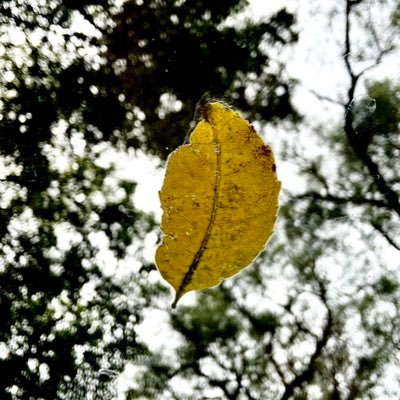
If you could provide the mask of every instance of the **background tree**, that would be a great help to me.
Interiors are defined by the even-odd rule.
[[[283,196],[280,222],[263,260],[259,260],[236,279],[224,282],[220,287],[201,293],[197,305],[181,306],[171,317],[171,327],[181,335],[181,344],[174,357],[157,354],[153,359],[153,366],[143,373],[147,397],[190,399],[218,398],[231,399],[397,399],[400,393],[399,380],[400,317],[399,310],[400,291],[399,266],[399,133],[399,83],[391,80],[367,81],[368,75],[398,48],[398,2],[383,1],[378,4],[365,0],[358,1],[346,0],[335,7],[333,24],[341,22],[343,27],[342,46],[343,66],[348,78],[344,95],[337,100],[320,93],[320,100],[335,104],[343,117],[336,126],[319,125],[311,130],[309,124],[303,147],[301,137],[282,139],[292,145],[285,150],[286,157],[300,166],[305,189],[302,193],[287,191]],[[144,388],[130,390],[130,398],[136,398]]]
[[[105,395],[109,390],[109,384],[101,388],[101,367],[122,369],[124,359],[143,353],[143,347],[136,342],[135,325],[140,319],[140,311],[132,297],[127,298],[120,281],[105,269],[104,255],[108,255],[108,262],[116,272],[133,242],[142,236],[152,223],[132,206],[131,196],[135,188],[135,182],[121,180],[114,176],[112,163],[108,166],[100,165],[99,158],[114,140],[114,131],[124,124],[125,113],[113,88],[116,80],[103,66],[98,32],[79,32],[79,10],[62,2],[1,2],[2,71],[1,108],[1,156],[3,180],[1,184],[1,254],[0,293],[1,327],[0,393],[2,398],[80,398],[79,394],[95,390]],[[89,1],[78,6],[95,14],[102,11],[103,2]]]
[[[167,292],[166,287],[148,280],[153,268],[141,255],[144,237],[153,228],[153,220],[136,209],[132,198],[136,185],[132,179],[123,179],[118,172],[118,158],[140,148],[164,157],[170,147],[182,143],[197,101],[205,91],[235,99],[239,106],[257,119],[267,118],[273,122],[285,118],[298,119],[289,99],[292,82],[284,77],[281,66],[273,72],[268,55],[260,45],[280,49],[297,38],[293,30],[294,16],[283,10],[258,24],[247,21],[230,27],[226,20],[244,7],[247,1],[210,2],[206,1],[126,1],[120,9],[113,1],[10,1],[0,3],[1,36],[0,149],[1,153],[0,262],[0,397],[6,399],[54,399],[113,398],[116,394],[112,381],[128,361],[145,366],[153,356],[137,339],[136,328],[148,305]],[[156,395],[155,381],[143,388]]]
[[[120,12],[115,17],[115,26],[108,40],[109,55],[116,73],[121,78],[125,100],[128,107],[137,107],[144,113],[142,125],[146,132],[142,140],[147,151],[164,157],[184,140],[192,121],[197,102],[206,93],[212,96],[225,97],[254,119],[275,122],[283,118],[298,119],[290,101],[290,90],[295,83],[283,76],[283,65],[277,65],[263,49],[268,47],[276,51],[293,42],[298,38],[293,28],[294,16],[283,9],[271,16],[268,20],[256,23],[249,21],[229,23],[228,16],[232,21],[248,2],[243,0],[230,0],[218,5],[211,1],[185,1],[179,2],[163,1],[127,1]]]

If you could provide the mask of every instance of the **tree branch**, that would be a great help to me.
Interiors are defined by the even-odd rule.
[[[345,61],[346,68],[348,72],[351,79],[351,85],[349,91],[349,95],[352,89],[351,97],[349,96],[352,99],[354,96],[354,91],[358,78],[356,74],[354,73],[349,57],[348,57],[351,53],[350,29],[350,19],[351,11],[352,7],[361,1],[355,2],[356,1],[346,0],[345,21],[345,48],[343,53],[343,57]]]
[[[323,195],[317,192],[313,191],[307,192],[293,197],[300,200],[310,198],[314,200],[318,200],[330,202],[338,204],[344,204],[365,205],[369,205],[385,209],[391,209],[386,202],[376,199],[371,199],[359,197],[352,197],[346,198],[337,196],[330,194]]]
[[[373,179],[378,190],[385,198],[389,207],[400,216],[400,203],[397,195],[388,184],[380,172],[378,165],[373,160],[368,153],[368,148],[364,144],[360,142],[353,128],[353,116],[352,112],[348,112],[352,101],[353,101],[356,87],[359,79],[366,69],[357,74],[354,73],[349,57],[344,56],[345,63],[351,82],[348,92],[348,96],[347,103],[345,107],[345,123],[344,130],[350,145],[359,160],[365,165]],[[352,50],[351,47],[350,33],[351,25],[350,19],[352,8],[355,5],[360,3],[362,1],[348,0],[346,2],[345,21],[345,44],[344,55],[350,54]],[[381,62],[379,56],[377,61]],[[380,57],[384,57],[382,53]]]
[[[379,232],[388,242],[391,245],[397,250],[400,251],[400,247],[390,236],[383,228],[382,226],[376,223],[372,222],[371,225],[372,223],[373,228]]]
[[[234,400],[237,398],[232,396],[232,393],[228,390],[227,386],[230,381],[227,379],[219,379],[213,378],[204,373],[201,369],[197,359],[181,365],[181,366],[174,371],[168,375],[168,380],[170,380],[175,376],[180,373],[190,369],[199,376],[205,378],[210,385],[217,388],[221,389],[228,400]]]
[[[340,101],[335,99],[328,96],[322,95],[317,92],[313,89],[303,86],[305,90],[306,90],[315,96],[320,100],[323,100],[329,102],[338,106],[344,107],[346,105]]]
[[[321,279],[314,273],[320,292],[320,297],[326,308],[327,312],[326,321],[321,337],[317,340],[314,352],[311,356],[306,368],[289,383],[285,385],[285,390],[280,400],[289,400],[292,396],[297,388],[301,388],[306,383],[312,380],[316,371],[316,363],[328,341],[332,333],[333,325],[333,316],[327,301],[326,288]]]

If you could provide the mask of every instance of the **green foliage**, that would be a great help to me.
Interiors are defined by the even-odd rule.
[[[392,295],[396,293],[398,289],[399,284],[396,282],[394,277],[392,277],[382,276],[378,282],[377,281],[376,289],[377,293],[381,294],[382,295]]]
[[[0,358],[0,398],[69,398],[71,393],[100,391],[99,369],[104,365],[121,372],[123,360],[143,353],[145,349],[137,343],[134,327],[142,317],[132,301],[127,300],[120,282],[106,276],[98,261],[101,250],[91,237],[95,232],[104,234],[109,240],[108,250],[118,259],[124,259],[128,247],[135,238],[142,238],[153,222],[136,210],[130,202],[136,183],[120,181],[114,175],[113,166],[101,167],[97,162],[99,152],[95,145],[114,142],[114,131],[122,125],[126,114],[113,90],[117,78],[94,63],[90,65],[81,51],[89,46],[101,46],[96,39],[72,32],[72,21],[77,10],[60,1],[40,5],[30,2],[3,2],[0,6],[4,55],[0,67],[11,78],[2,78],[1,104],[2,116],[0,123],[1,161],[7,181],[2,181],[1,192],[3,196],[0,214],[0,229],[1,233],[0,310],[2,316],[0,339],[5,353]],[[49,39],[50,33],[64,29],[59,35],[60,45]],[[20,44],[15,44],[16,31],[24,37]],[[39,43],[34,43],[34,35],[43,36]],[[87,4],[80,2],[79,9],[95,3],[91,1]],[[76,148],[79,141],[84,143],[83,151]],[[120,188],[116,198],[113,185]]]
[[[123,93],[128,107],[138,107],[144,114],[143,126],[146,132],[143,142],[147,150],[163,157],[183,142],[199,99],[207,92],[211,96],[226,97],[229,102],[234,101],[238,108],[249,113],[252,120],[256,119],[274,122],[287,117],[297,121],[298,115],[294,112],[290,99],[290,92],[293,82],[282,79],[281,71],[273,72],[269,66],[270,60],[268,54],[259,47],[262,42],[274,49],[292,43],[298,38],[293,28],[294,16],[283,9],[266,21],[258,23],[246,22],[232,27],[224,23],[227,17],[242,9],[248,2],[243,0],[224,1],[223,7],[215,2],[192,0],[179,2],[150,0],[143,2],[128,1],[124,4],[122,12],[114,17],[116,26],[109,38],[109,54],[114,69],[121,80]],[[251,83],[255,89],[255,100],[249,101],[244,92]]]
[[[204,301],[201,308],[196,306],[195,309],[183,307],[183,313],[174,315],[171,321],[172,327],[184,335],[187,340],[196,348],[201,348],[201,344],[205,344],[209,345],[215,342],[222,342],[237,335],[240,330],[239,322],[233,316],[229,315],[229,304],[224,299],[221,293],[214,296],[205,296]],[[223,314],[224,318],[220,318]]]
[[[125,398],[226,399],[353,399],[398,398],[398,393],[384,385],[385,373],[395,365],[400,333],[398,262],[398,217],[394,201],[382,189],[382,181],[372,175],[367,154],[393,193],[399,192],[399,85],[390,81],[367,83],[367,96],[350,100],[346,115],[355,134],[348,136],[349,125],[318,129],[322,152],[317,157],[289,149],[307,184],[304,194],[284,194],[279,223],[265,258],[246,270],[238,279],[202,293],[192,306],[182,306],[169,316],[169,326],[160,333],[156,349],[137,336],[142,322],[155,309],[166,307],[170,291],[155,278],[154,266],[142,254],[146,234],[154,229],[154,219],[136,209],[132,199],[137,187],[135,181],[118,176],[118,155],[139,148],[162,158],[184,139],[198,100],[208,90],[211,96],[224,97],[259,122],[299,121],[299,116],[293,109],[290,96],[294,82],[271,66],[269,49],[277,51],[297,41],[293,15],[283,9],[260,23],[245,21],[232,25],[224,21],[242,10],[247,1],[125,1],[120,9],[108,1],[21,1],[0,2],[0,83],[0,171],[3,179],[0,186],[0,399],[116,399],[116,378],[125,368],[134,370]],[[76,18],[84,19],[92,28],[76,31]],[[334,159],[334,168],[323,168]]]
[[[149,398],[155,398],[160,386],[154,385],[154,374],[162,374],[152,361],[154,357],[137,338],[136,327],[141,321],[145,307],[165,295],[168,290],[159,284],[150,284],[154,266],[145,261],[141,253],[145,236],[154,226],[153,218],[137,210],[132,202],[137,183],[118,176],[118,154],[140,148],[164,157],[169,151],[166,147],[182,143],[197,101],[206,90],[221,96],[232,96],[244,110],[252,110],[260,117],[276,121],[288,117],[297,118],[290,101],[289,91],[292,83],[268,69],[269,56],[258,47],[264,38],[272,48],[294,42],[293,15],[283,10],[260,24],[247,22],[236,29],[224,25],[224,21],[247,5],[245,1],[125,2],[119,10],[112,1],[101,0],[53,1],[7,1],[0,4],[1,40],[0,83],[0,166],[2,174],[0,216],[0,314],[0,398],[5,399],[51,399],[116,398],[115,378],[128,362],[155,365],[144,381]],[[177,328],[206,341],[219,341],[238,334],[240,328],[235,319],[215,319],[208,325],[208,314],[203,312],[196,320],[176,323]],[[258,85],[256,105],[251,108],[243,93],[250,77]],[[227,307],[210,304],[210,313],[222,313]],[[127,273],[124,266],[140,262],[142,266]],[[183,105],[179,111],[175,99]],[[147,393],[142,387],[137,393]]]

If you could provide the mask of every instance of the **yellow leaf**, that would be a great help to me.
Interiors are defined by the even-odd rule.
[[[164,235],[162,244],[157,248],[156,263],[163,278],[170,283],[175,290],[176,296],[172,306],[174,308],[181,297],[189,291],[204,289],[217,285],[224,279],[232,276],[248,266],[263,249],[273,230],[277,216],[280,185],[276,175],[274,159],[271,148],[264,142],[251,125],[236,112],[215,101],[204,106],[203,117],[192,132],[189,144],[181,146],[169,155],[165,178],[160,194],[160,199],[163,212],[161,228]]]

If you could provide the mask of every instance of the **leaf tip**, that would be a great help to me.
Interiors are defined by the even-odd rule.
[[[175,297],[173,303],[171,304],[171,308],[175,310],[179,301],[185,293],[187,293],[184,289],[180,288],[178,289],[180,290],[176,290]]]
[[[178,293],[177,293],[173,302],[171,305],[172,310],[173,309],[176,309],[178,301],[179,301],[180,297],[179,295],[178,297]]]

